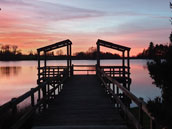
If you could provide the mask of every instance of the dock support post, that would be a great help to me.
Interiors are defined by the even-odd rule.
[[[123,73],[123,77],[125,77],[125,51],[123,51],[122,54],[122,61]]]
[[[69,46],[69,55],[70,55],[69,59],[69,63],[70,75],[70,76],[74,75],[72,73],[72,58],[71,60],[72,56],[71,43]]]
[[[128,79],[130,78],[130,61],[129,61],[130,60],[130,53],[129,53],[129,50],[127,51],[127,72],[129,73],[127,75],[128,75]],[[130,82],[128,82],[128,87],[127,86],[128,90],[130,90]],[[129,81],[129,80],[128,80]]]
[[[67,45],[67,68],[68,78],[69,76],[69,64],[70,66],[69,57],[69,52],[70,54],[69,49],[69,45]]]
[[[32,91],[31,98],[31,106],[34,107],[35,103],[34,96],[34,92],[32,87],[31,89],[31,93]]]
[[[17,112],[17,105],[13,104],[12,107],[12,113],[14,116]],[[16,100],[16,98],[12,98],[11,100],[12,102]]]
[[[140,103],[139,108],[139,121],[142,126],[143,126],[143,114],[142,107],[142,103]]]
[[[46,80],[46,74],[47,68],[47,64],[46,59],[47,61],[46,57],[47,59],[46,51],[44,51],[44,75],[43,73],[44,77],[43,82],[47,81]],[[46,85],[42,87],[42,92],[44,101],[43,106],[44,110],[46,107],[46,91],[47,83]]]
[[[40,82],[40,69],[41,71],[40,66],[40,52],[38,50],[38,57],[37,55],[38,61],[38,77],[37,84],[41,83]]]
[[[41,97],[40,92],[40,75],[41,77],[40,73],[41,69],[39,68],[41,67],[40,62],[40,51],[37,51],[38,55],[38,78],[37,83],[39,87],[38,94],[37,104],[39,102]]]
[[[97,45],[97,67],[100,67],[100,46],[98,42]]]

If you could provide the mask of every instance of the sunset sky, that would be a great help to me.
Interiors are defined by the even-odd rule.
[[[169,36],[171,29],[169,19],[172,13],[169,7],[169,0],[0,0],[0,44],[8,44],[17,45],[21,48],[23,52],[27,53],[31,50],[35,51],[37,48],[66,39],[70,39],[73,43],[72,49],[73,53],[80,51],[86,51],[90,47],[95,47],[97,39],[101,39],[124,45],[131,47],[131,55],[135,55],[139,52],[148,47],[149,43],[150,42],[167,44],[169,41]]]

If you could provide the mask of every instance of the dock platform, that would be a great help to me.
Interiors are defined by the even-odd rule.
[[[35,123],[33,129],[61,129],[65,127],[67,129],[82,128],[84,129],[89,128],[100,128],[105,129],[103,128],[116,129],[127,129],[126,123],[124,121],[115,107],[114,104],[105,92],[104,88],[100,86],[100,81],[96,75],[75,75],[70,78],[64,83],[63,90],[49,105],[49,108],[45,110],[41,113],[35,118]]]

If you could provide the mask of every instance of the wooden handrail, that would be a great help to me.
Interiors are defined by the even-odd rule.
[[[117,81],[113,78],[109,77],[106,73],[103,73],[105,72],[101,70],[101,73],[110,81],[114,84],[116,84],[118,87],[119,88],[123,91],[125,95],[126,95],[132,100],[139,106],[140,105],[142,105],[142,110],[153,120],[156,118],[152,117],[147,108],[147,106],[146,102],[145,102],[142,100],[138,98],[124,87],[120,85],[118,81]]]
[[[38,86],[27,92],[17,98],[6,103],[1,106],[0,107],[0,114],[4,113],[5,111],[11,108],[13,107],[11,106],[17,105],[29,97],[47,84],[43,83]]]
[[[75,67],[96,67],[96,65],[72,65]]]
[[[101,70],[103,68],[127,68],[127,69],[131,67],[123,66],[100,66]]]
[[[122,106],[121,107],[125,113],[129,118],[131,118],[133,124],[134,122],[134,124],[137,129],[141,129],[142,127],[139,122],[129,110],[123,103],[115,93],[114,95],[114,93],[106,83],[103,79],[103,78],[100,77],[100,75],[98,75],[105,86],[108,90],[113,96],[117,102],[118,103]]]
[[[60,73],[62,76],[63,77],[59,76],[58,78],[60,79],[54,79],[57,81],[51,80],[57,84],[57,85],[50,90],[48,91],[48,95],[44,96],[44,88],[45,90],[48,83],[49,85],[50,80],[48,80],[48,77],[46,81],[44,79],[44,82],[40,83],[39,84],[37,87],[33,88],[27,92],[17,98],[13,99],[10,101],[6,103],[1,106],[0,107],[0,114],[1,114],[5,113],[11,109],[16,108],[18,104],[19,104],[28,98],[31,97],[31,109],[21,116],[21,118],[10,128],[15,129],[19,129],[24,123],[31,115],[31,113],[32,113],[41,105],[46,102],[46,101],[49,97],[50,96],[54,93],[56,89],[60,87],[60,85],[64,82],[67,77],[68,79],[68,72],[70,72],[66,70],[66,66],[63,71],[60,71]],[[38,95],[41,89],[43,90],[42,94],[43,94],[42,98],[37,99],[39,100],[35,105],[34,102],[34,93],[38,92]]]
[[[140,107],[142,111],[146,113],[149,118],[153,121],[155,121],[155,118],[151,116],[150,112],[148,110],[146,102],[145,102],[142,100],[138,98],[128,90],[124,87],[117,81],[113,78],[107,75],[103,70],[98,67],[97,68],[97,72],[99,72],[98,76],[109,91],[114,97],[117,102],[121,105],[121,107],[127,116],[130,116],[129,119],[130,117],[133,123],[137,129],[142,129],[142,127],[130,112],[123,103],[118,97],[117,95],[113,93],[113,92],[107,85],[103,78],[104,77],[109,80],[109,81],[115,85],[129,98],[139,106],[139,109]]]
[[[88,72],[90,72],[93,71],[96,72],[96,65],[72,65],[72,72],[76,71],[75,72],[79,72],[79,71],[87,72],[87,76],[89,74]],[[80,67],[83,68],[83,67],[86,67],[87,69],[75,69],[75,67],[78,68]],[[88,68],[91,68],[91,69],[88,69]],[[93,68],[93,69],[92,69]]]
[[[44,68],[49,69],[47,68],[55,69],[59,69],[57,68],[62,69],[64,69],[68,67],[66,66],[48,66],[44,67],[40,67],[36,69],[46,69]]]

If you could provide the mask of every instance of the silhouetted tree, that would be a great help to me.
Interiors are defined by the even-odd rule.
[[[148,57],[153,58],[155,53],[154,52],[154,46],[153,42],[150,42],[148,50]]]
[[[63,51],[60,49],[61,50],[57,50],[56,53],[58,56],[62,56],[63,55]]]
[[[169,129],[171,129],[172,127],[172,122],[171,124],[172,116],[172,111],[171,113],[172,105],[171,107],[172,99],[172,57],[172,46],[170,46],[167,53],[166,57],[164,61],[161,61],[157,62],[156,59],[152,62],[149,62],[148,65],[148,69],[151,77],[154,81],[153,84],[154,84],[161,89],[162,96],[161,97],[157,97],[155,100],[151,100],[148,102],[148,106],[150,110],[151,111],[153,116],[155,116],[160,124],[164,126],[168,126]]]
[[[15,56],[16,55],[18,47],[19,46],[13,45],[12,48],[12,52]]]
[[[148,103],[148,107],[153,116],[154,116],[160,125],[166,129],[171,129],[172,127],[172,110],[171,112],[172,106],[172,45],[166,46],[168,45],[156,45],[154,49],[155,51],[156,56],[152,59],[155,61],[149,62],[148,63],[148,69],[151,77],[154,81],[153,84],[155,84],[159,89],[160,87],[162,95],[161,97],[157,97],[153,100],[149,100]],[[157,59],[157,56],[162,56],[163,55],[165,60]],[[172,33],[170,36],[170,40],[172,43]],[[170,8],[172,8],[172,4],[170,1]]]
[[[153,41],[152,43],[151,41],[148,48],[143,50],[143,52],[138,54],[137,57],[139,58],[154,59],[158,60],[163,59],[164,59],[168,50],[169,45],[168,47],[168,45],[164,45],[160,44],[161,45],[156,44],[154,47]]]

